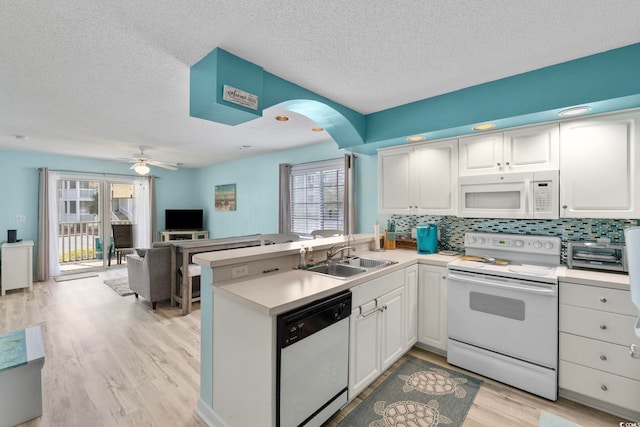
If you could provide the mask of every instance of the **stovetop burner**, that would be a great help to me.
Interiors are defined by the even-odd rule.
[[[472,257],[481,257],[486,259],[505,260],[505,263],[495,263],[488,261],[473,261],[461,259],[449,263],[449,269],[470,272],[545,282],[550,283],[557,283],[558,270],[560,263],[561,240],[557,237],[546,236],[472,232],[465,235],[465,255]]]

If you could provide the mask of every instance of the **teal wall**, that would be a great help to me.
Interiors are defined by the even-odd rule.
[[[236,161],[220,164],[197,170],[195,179],[199,204],[205,207],[209,213],[208,217],[205,221],[212,237],[217,238],[263,233],[278,233],[279,199],[279,163],[294,164],[340,158],[346,153],[339,149],[333,141],[309,146],[267,154]],[[356,201],[358,205],[357,231],[372,229],[377,213],[377,156],[358,155],[356,166],[358,184]],[[215,185],[236,184],[236,211],[214,211],[214,197]]]
[[[38,167],[47,167],[51,169],[134,175],[129,169],[129,164],[94,160],[77,157],[50,155],[19,151],[4,150],[0,149],[0,241],[6,241],[6,230],[16,228],[18,239],[37,241],[38,201]],[[158,177],[156,181],[156,193],[158,228],[164,227],[164,208],[198,208],[194,182],[195,170],[170,171],[153,167],[152,173]],[[16,215],[26,216],[26,222],[16,222]]]
[[[164,228],[164,210],[174,208],[205,209],[205,226],[211,233],[212,237],[225,237],[250,234],[278,232],[278,167],[280,163],[299,163],[339,158],[345,154],[333,141],[309,146],[258,156],[199,169],[180,169],[175,172],[153,167],[152,172],[156,177],[156,190],[157,222],[159,231]],[[0,150],[0,241],[6,240],[6,230],[15,228],[19,239],[37,241],[38,201],[38,167],[46,167],[52,169],[133,175],[127,164],[66,156],[48,155],[22,151]],[[377,156],[357,155],[357,208],[358,232],[370,230],[377,217]],[[237,210],[229,212],[215,212],[214,207],[214,185],[234,183],[237,187]],[[15,222],[18,215],[26,216],[26,222]]]

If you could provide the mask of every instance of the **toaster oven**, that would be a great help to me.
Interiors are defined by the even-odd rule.
[[[570,242],[568,246],[567,262],[569,268],[579,268],[619,272],[628,272],[625,246],[620,244],[614,244],[599,242]]]

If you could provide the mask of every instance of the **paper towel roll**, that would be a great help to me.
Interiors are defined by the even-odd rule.
[[[625,238],[627,253],[627,257],[629,273],[631,298],[633,303],[638,309],[640,313],[640,227],[632,227],[625,230]],[[636,335],[640,338],[640,317],[637,323],[636,321],[635,331]]]

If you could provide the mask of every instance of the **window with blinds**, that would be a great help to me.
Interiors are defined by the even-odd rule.
[[[329,229],[344,230],[344,160],[340,160],[310,163],[292,166],[290,180],[291,232],[309,234],[314,230]]]

